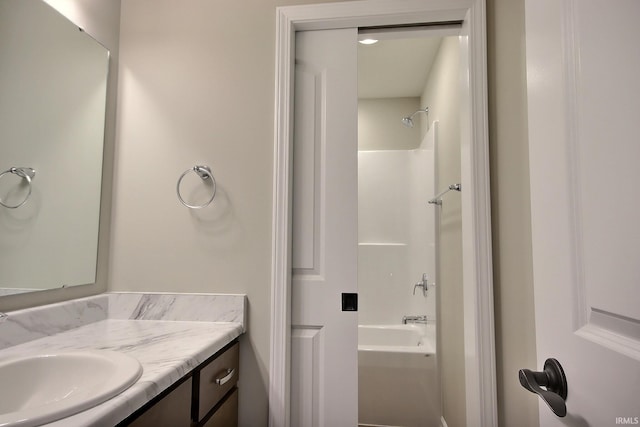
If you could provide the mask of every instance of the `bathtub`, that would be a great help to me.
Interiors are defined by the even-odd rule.
[[[437,372],[435,336],[435,325],[410,324],[406,325],[358,325],[359,425],[422,427],[436,427],[440,425],[440,402],[439,379]]]
[[[394,353],[398,352],[417,353],[421,353],[426,355],[435,353],[435,334],[434,325],[411,324],[401,325],[359,325],[358,330],[358,351],[383,352],[389,352]]]

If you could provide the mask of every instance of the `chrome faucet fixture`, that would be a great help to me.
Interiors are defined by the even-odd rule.
[[[428,283],[428,278],[427,273],[423,273],[422,276],[421,280],[417,282],[414,286],[413,290],[413,294],[414,296],[416,292],[416,288],[422,288],[422,292],[425,297],[427,296],[427,292],[429,288],[430,287],[434,287],[436,283]]]
[[[7,319],[8,317],[8,315],[4,313],[0,312],[0,323],[1,323]]]
[[[417,315],[413,316],[403,316],[402,321],[403,324],[416,323],[418,323],[427,324],[429,320],[428,321],[427,315]]]

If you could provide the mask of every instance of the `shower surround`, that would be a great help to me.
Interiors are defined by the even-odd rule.
[[[414,287],[425,272],[431,285],[436,280],[436,214],[438,207],[427,202],[435,193],[435,144],[438,123],[434,122],[418,149],[398,150],[358,151],[358,222],[359,248],[358,252],[359,330],[359,421],[361,425],[424,427],[438,426],[441,413],[440,392],[437,360],[435,323],[420,326],[431,331],[427,346],[422,338],[410,347],[405,345],[367,346],[363,331],[383,329],[392,332],[411,325],[399,325],[405,315],[423,315],[436,320],[436,288],[430,288],[424,296],[422,288]]]
[[[435,289],[430,289],[424,297],[421,288],[413,288],[425,272],[431,284],[436,278],[436,252],[435,223],[436,207],[426,202],[435,194],[434,143],[437,127],[436,121],[418,149],[400,150],[358,151],[358,205],[359,241],[358,264],[358,278],[360,301],[359,324],[391,324],[400,323],[403,316],[427,314],[435,319]]]

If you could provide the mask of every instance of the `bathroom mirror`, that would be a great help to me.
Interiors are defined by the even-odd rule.
[[[0,199],[6,206],[0,205],[0,295],[95,283],[96,271],[108,65],[109,53],[107,49],[42,0],[0,0],[0,173],[10,171],[0,177]],[[12,168],[33,171],[29,179],[22,173],[11,173]]]

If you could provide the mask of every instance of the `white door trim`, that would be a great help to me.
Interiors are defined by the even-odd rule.
[[[463,47],[463,66],[468,65],[468,81],[462,83],[468,88],[462,102],[462,114],[467,114],[469,123],[463,123],[462,139],[463,267],[465,350],[466,407],[468,424],[488,427],[497,425],[497,412],[494,335],[489,180],[487,98],[485,0],[363,0],[358,1],[277,8],[276,48],[275,145],[274,151],[272,275],[269,392],[269,426],[274,427],[289,427],[290,401],[291,275],[291,185],[293,121],[293,63],[296,31],[353,27],[451,21],[464,21],[463,31],[468,41]]]

